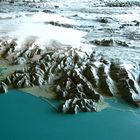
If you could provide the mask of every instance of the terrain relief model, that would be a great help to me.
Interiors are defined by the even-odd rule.
[[[140,104],[140,1],[125,1],[98,0],[94,1],[86,0],[59,0],[51,1],[47,0],[39,1],[12,1],[1,1],[0,2],[0,93],[2,94],[7,93],[11,89],[15,89],[20,90],[41,98],[47,101],[56,100],[60,101],[60,106],[58,106],[58,111],[66,113],[74,113],[83,112],[100,111],[108,107],[109,105],[108,101],[116,99],[124,101],[122,103],[138,108]]]

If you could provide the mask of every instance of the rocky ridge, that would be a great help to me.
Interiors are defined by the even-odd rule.
[[[26,67],[21,70],[16,70],[8,75],[5,79],[1,79],[0,88],[0,92],[7,92],[7,88],[26,88],[30,87],[46,85],[51,85],[52,89],[56,94],[56,98],[63,101],[60,111],[67,113],[73,113],[93,111],[99,111],[104,102],[104,97],[121,97],[127,102],[138,107],[140,103],[140,64],[129,65],[129,64],[126,65],[118,61],[107,58],[102,55],[98,55],[94,49],[86,50],[83,48],[73,48],[69,47],[65,48],[50,48],[48,47],[44,50],[41,49],[36,45],[32,42],[27,44],[21,49],[17,49],[17,44],[15,40],[5,41],[7,40],[0,40],[0,59],[5,59],[9,61],[10,65],[26,65]]]

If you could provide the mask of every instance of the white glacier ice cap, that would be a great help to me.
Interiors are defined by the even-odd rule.
[[[56,47],[65,46],[80,46],[84,40],[84,38],[83,38],[86,34],[86,32],[85,32],[71,28],[67,28],[62,26],[57,26],[49,24],[49,22],[55,22],[61,24],[68,24],[72,26],[77,24],[76,23],[74,20],[62,16],[58,14],[50,14],[42,12],[39,12],[29,16],[23,16],[19,18],[16,20],[12,20],[12,19],[7,22],[4,22],[4,24],[1,24],[0,30],[2,30],[2,32],[11,38],[16,38],[17,42],[18,40],[18,44],[17,48],[24,46],[22,45],[27,43],[25,41],[29,40],[31,38],[33,39],[34,37],[34,43],[40,47],[43,48],[50,47],[51,45]]]

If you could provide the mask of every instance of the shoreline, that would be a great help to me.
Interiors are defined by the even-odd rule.
[[[29,92],[36,96],[43,96],[49,98],[55,98],[64,101],[61,111],[67,113],[74,113],[76,114],[81,111],[85,112],[98,111],[103,109],[105,104],[104,97],[108,96],[117,98],[120,97],[132,105],[139,106],[140,98],[138,94],[139,88],[138,79],[133,77],[135,76],[138,77],[134,70],[139,70],[139,66],[131,64],[127,64],[114,60],[108,58],[103,56],[102,54],[98,55],[95,50],[95,48],[90,48],[86,49],[80,48],[47,48],[44,50],[37,48],[34,43],[26,44],[27,45],[18,51],[16,49],[17,42],[12,41],[6,44],[6,45],[2,42],[0,47],[2,51],[0,51],[2,58],[6,60],[7,58],[12,62],[10,62],[14,67],[13,72],[7,69],[7,75],[1,79],[2,83],[10,88],[20,89],[21,88],[25,89],[32,88]],[[44,89],[34,88],[36,86],[41,87]],[[20,66],[18,70],[16,66]],[[5,88],[6,92],[8,90]],[[23,68],[21,67],[23,64]],[[125,86],[121,86],[124,84]]]

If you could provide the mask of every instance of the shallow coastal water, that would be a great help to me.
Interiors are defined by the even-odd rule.
[[[63,139],[74,140],[79,139],[83,140],[88,139],[94,139],[103,140],[101,139],[110,140],[119,140],[117,139],[124,140],[122,139],[133,140],[140,139],[139,131],[140,129],[140,118],[139,120],[140,115],[131,112],[108,109],[95,113],[81,113],[77,115],[73,115],[63,114],[56,112],[52,106],[46,102],[28,94],[19,92],[15,90],[11,90],[8,94],[2,95],[0,98],[0,127],[0,138],[7,140],[15,140],[22,139],[20,140],[28,139],[32,139],[36,140],[41,139],[43,140],[48,139],[48,140]]]

